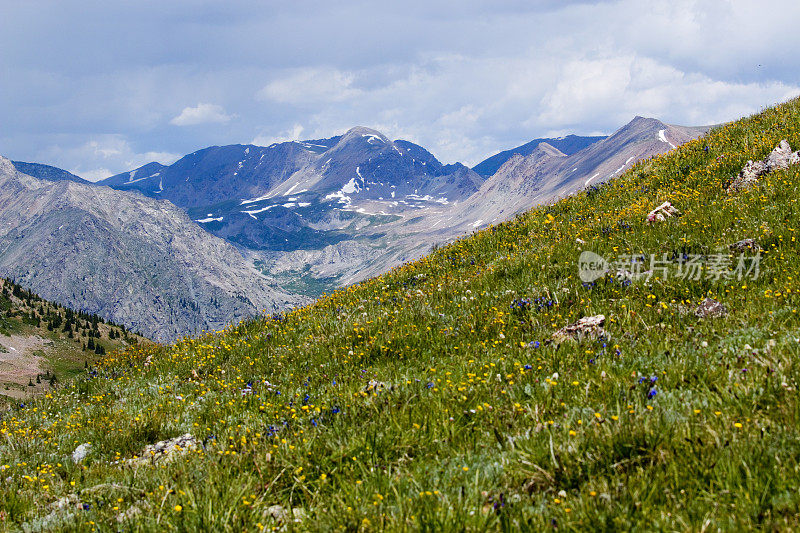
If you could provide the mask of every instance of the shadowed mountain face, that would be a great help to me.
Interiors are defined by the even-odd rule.
[[[212,207],[225,202],[238,201],[249,208],[258,207],[265,199],[303,195],[321,197],[330,194],[355,195],[360,198],[386,198],[421,190],[431,193],[450,194],[462,199],[476,191],[483,179],[462,165],[443,165],[423,148],[405,141],[392,142],[377,131],[358,127],[339,137],[301,142],[288,142],[262,147],[251,145],[235,145],[207,148],[188,155],[168,167],[154,162],[130,172],[110,177],[98,183],[122,190],[137,190],[148,196],[166,199],[188,210]]]
[[[490,157],[473,167],[473,170],[482,176],[489,177],[496,173],[504,163],[510,159],[515,155],[526,156],[531,154],[540,144],[545,143],[555,148],[566,155],[571,155],[597,142],[606,138],[605,136],[584,136],[568,135],[564,137],[536,139],[513,149],[507,150]]]
[[[6,159],[0,157],[0,275],[10,277],[48,299],[73,308],[97,314],[155,339],[166,341],[202,330],[216,329],[264,310],[277,311],[304,301],[277,288],[273,282],[254,270],[230,244],[205,232],[182,211],[170,203],[94,185],[65,181],[43,181],[21,173]]]
[[[11,161],[15,168],[20,172],[40,179],[51,181],[60,181],[64,180],[87,184],[91,182],[62,169],[48,165],[37,163],[33,163],[17,161]]]

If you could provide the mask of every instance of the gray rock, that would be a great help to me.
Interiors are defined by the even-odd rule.
[[[728,314],[728,310],[726,306],[720,302],[712,298],[705,298],[695,309],[694,314],[700,318],[718,318],[726,316]]]
[[[87,456],[92,449],[92,445],[89,443],[85,443],[80,445],[74,450],[72,454],[72,458],[73,462],[77,464],[83,461]]]
[[[748,251],[757,252],[761,251],[761,248],[755,240],[756,239],[748,238],[729,245],[729,249],[734,252],[744,252]]]
[[[576,322],[560,329],[553,334],[550,338],[555,342],[561,342],[568,339],[581,340],[585,338],[597,338],[602,335],[607,335],[603,327],[605,320],[605,315],[594,315],[596,316],[584,317]]]
[[[116,518],[118,523],[122,523],[131,520],[139,518],[143,513],[144,511],[148,511],[151,509],[151,505],[146,501],[142,501],[133,505],[123,512],[118,514]]]
[[[680,212],[668,201],[666,201],[654,209],[647,215],[646,220],[649,223],[660,221],[662,222],[666,220],[666,218],[676,217],[680,215]]]
[[[127,464],[134,466],[153,464],[163,461],[170,461],[182,456],[198,447],[198,442],[191,434],[187,433],[184,435],[152,444],[145,447],[138,457],[128,460]]]
[[[794,155],[787,140],[782,140],[776,148],[769,154],[764,162],[766,167],[766,172],[772,172],[776,170],[788,168],[793,155]]]
[[[265,519],[270,518],[279,523],[285,523],[291,520],[296,523],[300,523],[306,516],[305,510],[298,508],[294,508],[288,509],[280,505],[274,505],[267,508],[262,515]]]
[[[756,184],[761,177],[776,170],[785,169],[794,164],[800,163],[800,152],[793,152],[787,140],[782,140],[776,148],[765,158],[761,161],[755,161],[749,160],[728,187],[727,192],[731,194],[745,190]]]
[[[75,494],[68,494],[68,495],[58,499],[47,506],[51,511],[46,515],[35,518],[27,522],[22,525],[22,531],[27,532],[56,531],[64,529],[74,521],[76,517],[75,511],[80,508],[80,502],[79,497]]]
[[[79,497],[75,494],[69,494],[53,502],[49,505],[50,509],[55,510],[64,510],[73,507],[77,506],[79,503]]]

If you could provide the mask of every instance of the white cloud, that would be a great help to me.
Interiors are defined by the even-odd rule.
[[[134,169],[150,162],[156,161],[163,164],[170,164],[176,161],[181,155],[175,153],[151,151],[138,152],[127,139],[119,135],[102,135],[73,146],[55,145],[49,146],[39,152],[34,159],[38,162],[42,162],[67,169],[71,172],[90,181],[98,181],[119,172]],[[113,171],[109,169],[118,169]]]
[[[255,137],[251,142],[251,144],[259,146],[268,146],[274,143],[276,143],[301,140],[304,131],[304,127],[299,124],[294,124],[292,127],[275,135],[261,134]]]
[[[307,134],[316,137],[328,136],[346,126],[363,125],[375,128],[394,138],[407,138],[424,146],[445,162],[460,161],[471,166],[501,148],[507,148],[553,132],[586,134],[611,133],[637,115],[652,116],[671,123],[686,125],[705,125],[731,120],[800,94],[800,85],[773,80],[745,82],[718,79],[702,73],[686,71],[659,59],[611,47],[601,51],[594,49],[555,52],[548,48],[533,52],[521,52],[512,57],[467,57],[459,55],[443,55],[421,60],[418,65],[394,71],[394,77],[369,88],[359,88],[356,98],[320,100],[312,107],[297,105],[293,108],[309,127]],[[378,77],[370,69],[350,73],[347,79],[366,79]],[[355,91],[350,83],[345,92]]]
[[[226,114],[222,106],[208,103],[199,103],[197,106],[184,108],[179,115],[170,120],[170,124],[178,126],[189,126],[214,123],[225,123],[231,120],[234,116]]]
[[[38,154],[54,155],[41,147],[68,147],[47,162],[66,168],[123,171],[138,157],[156,159],[148,150],[183,154],[205,146],[252,140],[257,143],[332,136],[356,125],[372,126],[393,138],[405,138],[423,145],[444,161],[474,163],[495,152],[549,134],[610,132],[637,114],[655,116],[667,122],[690,125],[731,120],[800,93],[800,33],[796,28],[800,13],[798,0],[675,0],[655,3],[638,0],[577,1],[463,0],[456,11],[446,2],[425,0],[373,3],[366,10],[363,1],[317,2],[312,10],[304,3],[256,3],[233,0],[223,4],[206,3],[186,17],[186,2],[169,3],[155,13],[146,1],[125,7],[109,1],[88,12],[71,11],[56,2],[46,11],[29,2],[10,3],[3,11],[6,31],[0,32],[0,60],[10,75],[0,77],[1,151],[17,159],[36,160]],[[98,132],[116,132],[131,145],[120,147]],[[117,37],[137,34],[137,47]],[[88,139],[98,140],[98,146],[84,146]]]
[[[258,94],[259,98],[280,103],[312,105],[333,102],[340,102],[351,99],[359,95],[361,91],[353,86],[355,79],[355,73],[343,71],[328,67],[311,68],[291,69],[285,72],[262,88]]]
[[[800,93],[798,86],[775,81],[746,83],[716,80],[704,74],[685,72],[651,58],[634,55],[618,55],[609,57],[576,59],[565,63],[559,72],[558,77],[539,102],[538,111],[525,122],[528,126],[539,128],[579,127],[583,124],[599,124],[613,119],[619,125],[636,115],[654,116],[670,122],[694,125],[718,123],[736,118],[740,115],[757,110],[758,106],[780,102]]]
[[[89,181],[96,182],[114,175],[113,172],[106,168],[97,168],[95,169],[87,170],[83,170],[73,169],[69,171],[77,175]]]

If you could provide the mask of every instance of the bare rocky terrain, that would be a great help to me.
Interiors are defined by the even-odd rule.
[[[255,270],[233,246],[203,230],[182,211],[169,202],[150,199],[138,194],[70,181],[44,181],[18,172],[8,159],[0,158],[0,275],[12,278],[48,299],[75,309],[97,314],[157,340],[166,341],[204,330],[220,329],[231,323],[261,312],[274,312],[302,303],[304,299],[281,290],[274,282]]]

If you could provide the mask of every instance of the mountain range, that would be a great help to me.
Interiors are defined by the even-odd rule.
[[[99,182],[120,190],[137,190],[148,196],[169,199],[210,232],[235,244],[264,272],[277,277],[281,283],[309,296],[370,277],[398,264],[419,257],[434,246],[485,225],[507,219],[520,211],[616,175],[637,161],[666,151],[708,130],[667,125],[655,119],[636,118],[609,137],[582,137],[571,135],[556,139],[538,139],[492,156],[471,169],[459,164],[444,165],[423,147],[403,140],[392,141],[378,131],[358,126],[341,136],[324,139],[278,143],[269,146],[237,145],[207,148],[188,155],[168,167],[153,163]]]
[[[285,250],[308,249],[338,242],[349,235],[343,231],[350,221],[367,217],[365,203],[378,215],[385,216],[438,204],[466,199],[479,189],[485,179],[461,164],[444,165],[422,147],[406,141],[391,141],[377,131],[357,126],[341,136],[328,139],[274,144],[267,147],[236,145],[208,148],[189,154],[170,166],[151,163],[133,171],[111,177],[98,183],[122,190],[136,190],[150,197],[167,199],[185,210],[209,231],[244,247],[257,250]],[[348,211],[355,215],[341,215]]]
[[[230,244],[204,231],[181,210],[170,203],[71,180],[46,181],[18,172],[9,160],[0,157],[0,272],[47,299],[72,308],[101,316],[157,340],[167,341],[202,330],[217,329],[264,310],[275,311],[304,302],[303,298],[284,292],[275,283],[253,269]]]
[[[17,168],[42,180],[18,174],[5,164],[3,179],[15,185],[0,192],[0,272],[14,277],[51,300],[105,316],[163,341],[201,329],[215,328],[263,309],[280,310],[333,289],[366,279],[429,252],[432,248],[536,206],[615,177],[640,160],[660,154],[704,133],[709,128],[673,126],[638,116],[611,136],[538,139],[492,156],[471,169],[459,163],[444,165],[423,147],[404,140],[393,141],[377,131],[359,126],[338,137],[278,143],[269,146],[243,145],[215,146],[190,153],[169,166],[154,162],[92,185],[74,175],[45,165],[14,163]]]
[[[798,99],[714,129],[701,139],[629,167],[631,157],[666,150],[698,132],[643,119],[571,156],[544,142],[529,154],[512,157],[481,188],[489,197],[507,189],[527,194],[528,201],[580,191],[449,243],[420,259],[276,317],[262,316],[223,331],[167,346],[146,346],[118,352],[79,373],[64,387],[42,381],[40,398],[0,399],[0,515],[13,531],[212,531],[267,530],[434,531],[455,529],[467,531],[669,530],[792,531],[800,525],[798,452],[800,399],[798,288],[800,208],[800,103]],[[0,329],[51,316],[51,307],[0,286]],[[29,390],[42,370],[15,356],[18,377],[9,386]],[[79,345],[71,335],[114,338],[82,316],[63,341]],[[471,227],[484,213],[464,212],[450,223]],[[485,209],[504,217],[516,207],[498,204]],[[645,256],[660,258],[648,274],[640,275]],[[583,280],[587,262],[595,275]]]

